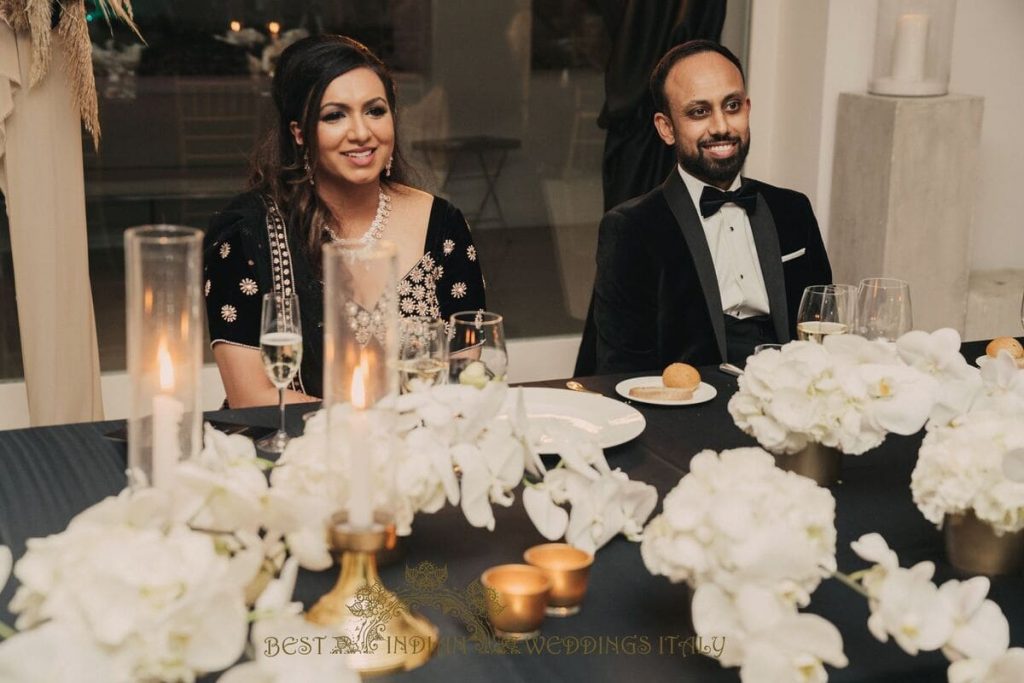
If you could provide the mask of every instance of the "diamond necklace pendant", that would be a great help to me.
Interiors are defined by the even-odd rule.
[[[378,196],[378,203],[374,219],[367,230],[360,239],[363,243],[368,245],[374,241],[382,239],[388,220],[391,210],[391,197],[381,189]],[[325,224],[323,228],[328,234],[333,242],[341,239],[337,234],[330,226]]]

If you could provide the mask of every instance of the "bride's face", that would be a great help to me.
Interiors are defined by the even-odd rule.
[[[377,181],[392,155],[395,136],[393,114],[387,100],[384,84],[375,72],[367,68],[358,68],[334,78],[325,91],[319,106],[317,130],[318,143],[316,183],[338,183],[344,185],[360,185]],[[298,144],[303,144],[298,125],[293,123],[292,130]]]

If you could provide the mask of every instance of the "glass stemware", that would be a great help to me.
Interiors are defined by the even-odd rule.
[[[857,296],[857,289],[854,285],[837,284],[808,286],[804,290],[798,310],[797,319],[797,335],[800,340],[821,343],[826,336],[849,333],[854,328]]]
[[[450,379],[453,383],[468,384],[482,388],[488,381],[505,381],[507,376],[508,360],[503,327],[503,316],[494,313],[481,310],[455,313],[451,317],[449,356]]]
[[[912,329],[912,311],[909,284],[902,280],[891,278],[866,278],[860,282],[858,290],[857,313],[857,333],[869,339],[882,339],[893,341]]]
[[[398,362],[400,385],[403,393],[407,393],[421,387],[427,387],[446,382],[448,378],[448,341],[443,320],[417,316],[401,318],[399,322],[399,347]]]
[[[1022,294],[1021,309],[1021,314],[1020,318],[1021,320],[1022,328],[1024,328],[1024,294]]]
[[[294,378],[300,367],[303,347],[297,295],[281,296],[270,293],[264,295],[262,305],[260,344],[261,357],[265,371],[272,384],[278,389],[278,402],[280,414],[280,423],[278,431],[256,442],[257,447],[268,453],[282,453],[290,439],[285,429],[284,390]]]

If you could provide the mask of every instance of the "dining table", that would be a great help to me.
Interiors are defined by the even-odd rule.
[[[433,658],[420,668],[379,678],[385,681],[490,681],[511,683],[661,681],[739,681],[737,669],[724,669],[714,657],[699,654],[710,643],[695,639],[689,613],[690,589],[650,573],[641,558],[640,545],[619,536],[597,551],[581,612],[566,618],[547,617],[538,638],[504,649],[477,648],[459,611],[444,603],[412,605],[440,629],[439,647]],[[61,532],[76,513],[125,488],[126,445],[105,435],[124,425],[123,420],[0,431],[0,544],[10,546],[16,559],[24,553],[27,539]],[[925,560],[935,563],[935,582],[964,577],[946,559],[942,532],[924,518],[911,499],[910,480],[923,434],[908,436],[889,435],[882,445],[858,456],[843,455],[841,480],[830,488],[836,502],[837,564],[847,574],[868,566],[851,551],[850,543],[868,532],[880,532],[905,567]],[[691,457],[700,452],[758,445],[733,424],[726,405],[737,388],[737,378],[710,366],[698,368],[703,380],[718,390],[712,401],[680,407],[655,406],[627,400],[615,392],[616,384],[639,373],[574,378],[585,389],[633,406],[647,423],[639,437],[605,450],[609,465],[655,487],[661,500],[687,473]],[[521,562],[525,549],[545,541],[525,513],[520,490],[510,507],[494,506],[494,531],[471,527],[458,506],[415,517],[411,535],[400,539],[396,560],[379,569],[384,585],[400,594],[411,577],[406,572],[429,562],[446,573],[445,586],[453,596],[469,589],[485,569],[500,564]],[[827,670],[831,681],[945,681],[948,662],[940,652],[905,653],[892,640],[882,644],[867,631],[869,609],[866,599],[835,579],[826,579],[818,586],[806,611],[825,617],[839,628],[849,665]],[[1001,606],[1010,623],[1010,645],[1024,645],[1024,576],[992,577],[989,597]],[[301,571],[295,596],[308,608],[337,580],[338,566],[322,572]],[[262,426],[275,426],[277,408],[270,407],[207,413],[207,419]],[[301,433],[304,413],[317,408],[313,403],[287,407],[288,431]],[[17,582],[13,579],[0,595],[0,620],[14,623],[8,607]],[[967,342],[960,349],[969,362],[984,354],[985,342]],[[567,378],[523,385],[565,389]]]

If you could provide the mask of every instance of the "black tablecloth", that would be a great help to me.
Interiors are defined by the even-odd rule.
[[[383,680],[430,681],[624,681],[640,675],[652,681],[736,681],[735,670],[722,670],[716,661],[694,655],[684,656],[680,643],[690,636],[687,590],[645,570],[638,546],[619,537],[600,550],[591,572],[591,585],[581,614],[570,618],[545,620],[543,631],[546,654],[483,654],[459,650],[467,631],[456,618],[436,610],[423,610],[439,627],[448,648],[421,669]],[[27,538],[60,532],[75,513],[124,487],[125,447],[102,436],[121,423],[111,422],[0,432],[0,541],[21,556]],[[921,435],[910,437],[888,437],[882,446],[862,456],[844,456],[842,481],[832,488],[837,502],[838,564],[848,572],[866,566],[849,550],[849,543],[864,533],[878,530],[898,554],[904,566],[926,559],[937,563],[936,581],[958,576],[945,561],[941,533],[925,520],[912,503],[909,484]],[[720,392],[712,402],[678,409],[637,404],[648,425],[637,439],[607,451],[609,464],[655,486],[662,498],[686,472],[690,458],[701,450],[755,445],[753,440],[735,428],[725,408],[737,381],[710,367],[701,369],[704,379]],[[543,540],[526,517],[519,494],[512,508],[495,507],[496,527],[494,533],[469,527],[458,508],[416,517],[413,536],[403,540],[404,561],[381,570],[386,585],[399,590],[404,584],[404,568],[427,560],[448,568],[448,586],[457,589],[467,586],[488,566],[521,560],[523,550]],[[829,672],[831,681],[944,681],[947,662],[938,652],[909,657],[892,642],[881,644],[866,631],[867,607],[864,599],[834,581],[827,581],[814,593],[810,610],[831,620],[841,631],[850,666]],[[1011,623],[1011,644],[1024,645],[1024,581],[1019,577],[994,578],[990,596],[1000,604]],[[296,596],[309,606],[335,582],[337,569],[318,573],[302,572]],[[215,419],[258,425],[274,425],[276,408],[213,412]],[[566,641],[555,641],[555,636],[589,638],[590,648],[599,643],[601,654],[565,654]],[[586,387],[610,396],[623,375],[581,378]],[[290,429],[301,430],[301,414],[312,406],[294,406],[288,412]],[[10,622],[7,606],[14,589],[10,584],[0,597],[0,619]],[[962,350],[970,360],[983,353],[984,343],[969,343]],[[562,380],[538,383],[533,386],[565,386]]]

